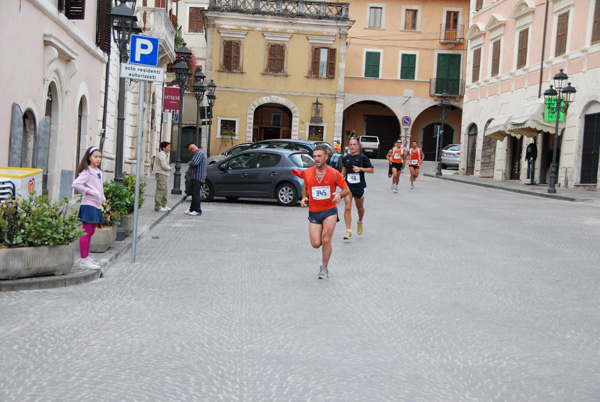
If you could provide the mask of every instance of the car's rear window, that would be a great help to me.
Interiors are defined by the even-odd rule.
[[[361,136],[360,138],[360,142],[376,142],[378,141],[377,137]]]
[[[289,157],[293,164],[297,166],[297,167],[306,168],[311,167],[315,165],[314,161],[308,154],[298,153],[294,153],[289,156]]]
[[[455,145],[457,146],[453,146],[447,149],[449,151],[460,151],[460,145]]]

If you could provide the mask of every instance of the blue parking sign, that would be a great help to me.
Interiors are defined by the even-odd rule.
[[[153,66],[158,66],[159,46],[159,39],[157,38],[136,35],[132,35],[130,43],[130,56],[129,63],[134,64]]]

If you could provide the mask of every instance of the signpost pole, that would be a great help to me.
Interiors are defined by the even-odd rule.
[[[144,102],[145,86],[145,81],[140,79],[139,98],[138,121],[137,152],[136,155],[136,173],[135,182],[134,205],[133,227],[131,252],[131,263],[135,263],[136,255],[136,246],[138,223],[138,215],[139,193],[141,176],[142,148],[142,135]]]

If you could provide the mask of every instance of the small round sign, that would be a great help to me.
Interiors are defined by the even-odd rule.
[[[404,126],[408,126],[410,125],[412,121],[410,117],[408,116],[404,116],[402,119],[402,123]]]

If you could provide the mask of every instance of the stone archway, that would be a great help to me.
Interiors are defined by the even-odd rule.
[[[253,101],[249,106],[247,111],[245,141],[248,142],[252,142],[253,137],[254,117],[255,111],[259,106],[267,104],[279,104],[288,108],[292,112],[291,131],[291,139],[298,139],[298,135],[300,118],[300,114],[298,109],[294,103],[287,99],[277,96],[264,96],[266,97],[259,98]]]

